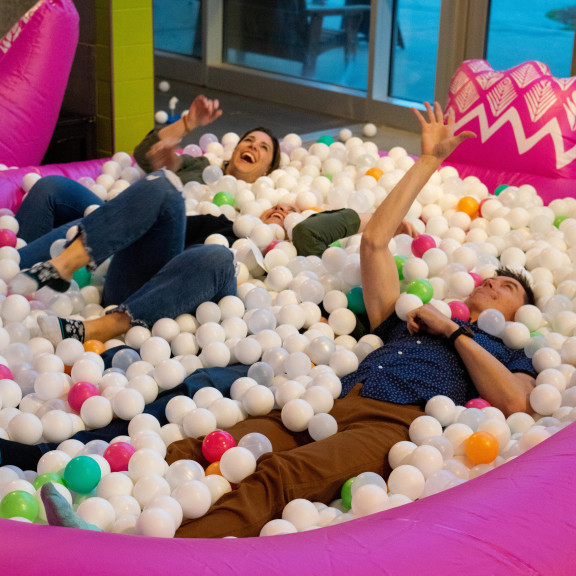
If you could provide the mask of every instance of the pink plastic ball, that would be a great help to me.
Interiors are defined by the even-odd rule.
[[[278,244],[281,242],[278,240],[270,243],[265,249],[263,253],[265,255],[271,250]]]
[[[106,449],[103,456],[109,464],[112,472],[128,471],[128,464],[131,457],[137,449],[133,446],[125,442],[115,442]]]
[[[13,375],[10,369],[5,365],[0,364],[0,379],[8,379],[13,380]]]
[[[17,237],[15,233],[11,230],[7,229],[0,229],[0,247],[8,246],[11,247],[15,247],[17,243]]]
[[[470,275],[474,280],[475,287],[477,287],[481,285],[483,281],[481,276],[478,274],[473,272],[469,272]]]
[[[210,462],[219,462],[222,456],[227,450],[236,446],[236,443],[231,434],[222,430],[216,430],[206,435],[202,443],[202,452],[205,458]]]
[[[82,405],[88,398],[99,395],[99,391],[96,385],[89,382],[78,382],[70,388],[68,395],[68,402],[70,406],[75,412],[80,413]]]
[[[421,258],[424,253],[428,250],[437,247],[436,243],[433,237],[425,234],[421,234],[416,238],[412,241],[411,248],[412,252],[417,258]]]
[[[451,319],[458,319],[464,321],[468,321],[470,318],[470,314],[469,310],[467,306],[464,302],[454,300],[448,303],[451,310]]]
[[[470,400],[465,404],[466,409],[467,408],[475,408],[480,409],[491,406],[491,404],[482,398],[475,398]]]

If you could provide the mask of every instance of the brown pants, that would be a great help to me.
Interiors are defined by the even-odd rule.
[[[263,455],[258,461],[256,471],[240,483],[236,489],[220,498],[204,517],[194,520],[185,520],[176,533],[176,537],[217,538],[227,536],[245,537],[258,535],[263,525],[270,520],[280,517],[284,506],[293,499],[300,498],[327,503],[339,496],[342,485],[350,478],[366,471],[378,473],[386,478],[390,472],[386,454],[394,444],[408,438],[408,429],[412,421],[424,412],[414,405],[401,405],[365,398],[359,395],[362,384],[358,384],[345,398],[336,400],[331,413],[338,422],[338,432],[329,438],[316,442],[312,441],[307,432],[296,433],[288,431],[281,422],[280,411],[276,410],[264,417],[249,418],[228,429],[237,442],[247,433],[260,432],[270,439],[274,452]],[[204,465],[209,465],[202,455],[200,439],[185,439],[169,445],[166,459],[169,464],[181,459],[193,459]]]

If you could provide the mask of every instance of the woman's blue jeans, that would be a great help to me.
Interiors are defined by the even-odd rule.
[[[150,326],[159,318],[176,316],[183,313],[193,312],[200,303],[209,300],[217,301],[224,296],[237,293],[232,253],[225,247],[214,245],[196,245],[184,251],[185,227],[185,206],[181,193],[175,188],[163,172],[154,172],[131,186],[114,199],[106,203],[83,219],[71,222],[49,233],[20,250],[22,268],[49,258],[49,247],[54,240],[63,237],[70,226],[78,223],[84,245],[91,257],[92,265],[97,266],[113,255],[104,284],[103,301],[104,306],[115,304],[128,313],[133,321]]]
[[[18,236],[29,243],[39,238],[61,226],[83,217],[86,208],[91,205],[103,205],[103,200],[82,185],[66,177],[54,175],[44,177],[37,181],[24,198],[15,216],[19,224],[19,231]]]

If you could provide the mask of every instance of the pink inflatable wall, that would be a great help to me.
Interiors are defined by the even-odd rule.
[[[508,70],[496,71],[484,60],[469,60],[462,64],[452,77],[447,108],[454,110],[457,131],[470,130],[477,134],[478,138],[466,140],[452,155],[447,163],[457,167],[461,176],[476,175],[492,190],[500,184],[520,185],[533,184],[546,203],[555,198],[573,196],[576,179],[576,77],[555,78],[545,64],[535,61],[528,61]]]
[[[0,208],[8,208],[14,212],[16,212],[22,201],[25,192],[22,188],[22,181],[25,175],[29,173],[36,173],[41,176],[54,175],[61,175],[76,180],[83,176],[91,177],[95,179],[100,175],[102,166],[108,159],[99,159],[90,161],[62,164],[56,164],[40,166],[31,166],[24,168],[0,171]]]
[[[40,164],[49,144],[56,124],[78,41],[78,15],[72,0],[41,0],[24,15],[0,41],[0,163],[10,166],[24,166]]]
[[[337,576],[416,575],[565,576],[573,573],[576,560],[576,500],[574,496],[574,478],[576,474],[576,425],[572,424],[528,452],[484,475],[457,487],[411,504],[328,528],[290,535],[263,538],[172,540],[117,535],[43,526],[0,520],[0,572],[7,575],[70,574],[119,576],[160,574],[259,575]]]

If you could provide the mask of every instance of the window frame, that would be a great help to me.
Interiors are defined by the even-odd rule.
[[[285,105],[297,105],[307,110],[339,116],[355,123],[376,118],[388,127],[417,133],[419,129],[409,108],[421,104],[388,96],[394,0],[371,0],[370,39],[367,90],[362,91],[235,65],[223,62],[223,18],[224,0],[203,0],[203,60],[157,50],[155,52],[155,66],[166,78],[188,82],[193,78],[196,86],[224,91]],[[450,79],[463,60],[485,58],[490,0],[441,0],[434,99],[443,104],[447,101]],[[571,74],[576,74],[576,33]]]

